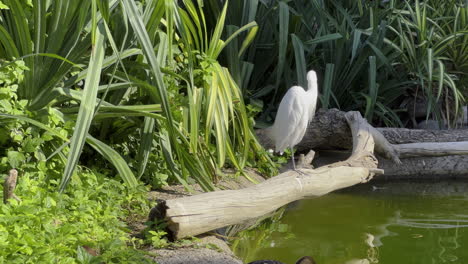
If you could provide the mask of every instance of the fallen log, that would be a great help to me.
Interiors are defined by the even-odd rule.
[[[442,175],[450,177],[463,177],[468,178],[465,167],[465,158],[458,155],[468,155],[468,129],[448,130],[426,130],[399,128],[372,128],[371,132],[376,142],[375,152],[379,155],[379,168],[385,169],[385,178],[409,177],[426,178],[435,175]],[[316,116],[306,132],[304,138],[297,146],[298,151],[303,151],[309,148],[331,150],[339,150],[350,149],[351,138],[349,128],[345,122],[344,113],[336,109],[325,110],[321,109],[317,112]],[[267,148],[272,148],[271,141],[267,138],[266,129],[260,129],[256,131],[261,143]]]
[[[391,161],[384,159],[379,159],[379,168],[385,169],[385,175],[378,177],[382,180],[407,179],[451,179],[455,178],[460,179],[468,179],[468,155],[452,155],[448,156],[426,157],[411,157],[402,159],[402,164],[396,165]]]
[[[354,141],[351,137],[350,128],[346,121],[346,112],[339,111],[338,109],[332,109],[328,110],[320,109],[316,114],[312,122],[308,127],[303,139],[296,147],[298,152],[307,152],[308,150],[317,148],[322,149],[350,149],[351,145]],[[382,156],[393,161],[398,164],[400,163],[399,156],[395,147],[381,134],[379,130],[369,125],[368,126],[369,132],[371,133],[375,142],[375,151]],[[274,148],[274,144],[269,136],[269,128],[256,130],[256,134],[263,147],[272,149]]]
[[[384,170],[385,174],[374,178],[373,180],[381,180],[385,181],[390,180],[407,179],[428,180],[453,179],[468,179],[468,155],[450,155],[446,156],[434,156],[422,157],[424,156],[402,158],[400,164],[396,164],[392,161],[378,156],[378,168]],[[318,157],[314,160],[315,166],[321,166],[345,159],[349,155],[349,151],[341,151],[332,150],[328,151],[320,151]]]
[[[396,145],[396,149],[398,152],[400,157],[407,157],[430,156],[438,156],[461,155],[468,155],[468,141],[463,141],[461,142],[438,142],[422,143],[418,143],[402,144]]]
[[[379,168],[385,169],[386,175],[382,178],[387,179],[408,179],[463,178],[468,178],[468,130],[447,130],[443,131],[437,130],[417,130],[388,128],[386,129],[379,129],[386,138],[394,142],[415,142],[419,139],[418,143],[392,144],[402,163],[397,164],[381,158],[379,160]],[[444,142],[441,140],[450,141],[459,141],[457,142]]]
[[[359,112],[348,112],[344,116],[351,129],[353,141],[353,148],[352,155],[346,160],[316,169],[300,169],[296,171],[288,171],[252,187],[238,190],[231,190],[219,191],[174,199],[161,202],[150,212],[150,222],[156,219],[163,220],[167,225],[167,231],[172,239],[178,239],[183,237],[196,235],[226,226],[236,224],[252,218],[257,218],[291,202],[308,197],[320,196],[332,191],[368,181],[376,174],[384,173],[377,168],[377,161],[373,154],[375,142],[371,133],[372,128],[361,116]]]
[[[328,149],[342,148],[351,149],[352,143],[351,132],[345,118],[345,113],[336,109],[325,110],[320,108],[315,115],[313,120],[309,125],[302,141],[295,148],[300,152],[306,152],[317,147]],[[274,143],[268,135],[269,134],[268,129],[257,129],[255,132],[262,146],[267,149],[274,149]]]
[[[405,144],[410,143],[433,142],[453,142],[468,141],[468,129],[437,130],[408,129],[404,128],[377,128],[385,137],[391,144]]]
[[[303,139],[296,147],[299,152],[306,152],[310,149],[350,149],[352,140],[350,131],[344,117],[345,113],[337,109],[319,109],[312,122],[308,127]],[[374,128],[383,135],[386,140],[391,144],[402,144],[428,142],[455,142],[468,141],[468,129],[442,130],[427,130],[417,129],[395,128]],[[266,148],[273,148],[274,144],[267,135],[267,129],[258,129],[255,131],[261,144]]]

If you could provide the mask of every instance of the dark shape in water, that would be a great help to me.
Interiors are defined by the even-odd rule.
[[[305,256],[296,261],[296,264],[316,264],[316,263],[312,257],[308,256]],[[248,263],[249,264],[286,264],[284,263],[279,261],[269,260],[259,260]]]

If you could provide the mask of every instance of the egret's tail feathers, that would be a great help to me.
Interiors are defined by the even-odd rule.
[[[266,128],[265,129],[265,133],[270,140],[275,143],[274,151],[276,152],[280,152],[281,154],[282,155],[284,148],[283,149],[279,149],[277,144],[276,139],[274,125]]]

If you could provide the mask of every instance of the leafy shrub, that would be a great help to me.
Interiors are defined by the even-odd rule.
[[[261,147],[255,139],[246,112],[242,96],[228,70],[220,65],[217,60],[218,55],[231,38],[221,39],[226,9],[218,16],[216,29],[212,31],[205,26],[203,10],[196,8],[195,1],[120,1],[120,5],[110,5],[105,1],[71,2],[64,0],[49,1],[4,1],[9,8],[0,12],[0,54],[11,61],[20,57],[31,70],[24,72],[24,81],[19,83],[18,98],[28,100],[27,109],[33,112],[35,119],[42,111],[54,111],[64,119],[77,120],[72,131],[56,147],[57,155],[64,155],[66,163],[59,189],[64,190],[86,146],[90,146],[110,163],[128,186],[136,186],[137,179],[145,173],[152,152],[158,152],[158,161],[162,159],[165,167],[159,178],[149,173],[143,179],[155,184],[164,184],[164,175],[183,184],[196,181],[206,190],[214,189],[212,182],[217,180],[219,169],[227,162],[241,172],[246,163],[261,160],[265,163],[271,163],[270,159],[260,151]],[[136,152],[123,159],[119,152],[109,146],[115,140],[111,125],[116,123],[118,132],[138,131],[137,140],[118,143],[120,147],[140,142]],[[66,142],[71,150],[63,154],[60,148]],[[238,32],[253,32],[254,23]],[[128,160],[133,160],[133,168],[128,167]]]
[[[151,241],[151,245],[155,248],[162,248],[168,245],[167,239],[163,238],[167,233],[164,231],[155,231],[149,230],[151,231],[148,231],[147,239]]]
[[[130,238],[123,220],[148,211],[148,206],[145,188],[128,189],[118,181],[95,172],[83,171],[75,175],[71,182],[71,187],[64,193],[57,193],[57,186],[66,161],[64,155],[55,151],[64,142],[57,135],[67,138],[75,124],[73,120],[64,118],[60,113],[52,108],[47,108],[39,112],[30,112],[26,109],[27,101],[18,99],[16,92],[19,82],[23,77],[23,72],[28,69],[21,60],[11,63],[4,63],[0,70],[0,172],[5,172],[12,168],[17,168],[20,175],[15,193],[22,201],[11,200],[9,204],[0,204],[0,263],[101,263],[144,262],[142,255],[126,243],[140,243]],[[13,115],[41,121],[42,129],[31,125],[23,119],[4,118]],[[97,250],[100,256],[94,257],[84,250],[83,246]],[[5,174],[0,174],[0,182],[4,181]],[[64,153],[69,149],[64,146]]]
[[[121,263],[132,260],[139,263],[144,263],[143,256],[127,244],[132,240],[123,221],[130,213],[148,211],[144,188],[132,192],[117,181],[107,178],[103,175],[86,171],[82,171],[79,176],[72,179],[70,191],[61,194],[56,192],[58,181],[53,180],[48,183],[44,179],[48,176],[43,173],[20,173],[16,193],[23,201],[10,200],[10,204],[0,204],[0,263],[77,263],[77,249],[84,246],[94,249],[99,253],[99,260],[108,263]]]
[[[6,171],[11,168],[21,168],[28,171],[42,173],[46,175],[50,178],[56,178],[60,176],[64,167],[65,159],[62,153],[58,154],[54,151],[62,145],[63,141],[59,136],[65,138],[70,134],[74,125],[74,120],[66,119],[60,113],[52,108],[46,108],[40,112],[31,112],[26,109],[28,101],[19,99],[17,95],[18,84],[24,76],[24,71],[28,70],[22,61],[18,60],[11,63],[4,62],[0,70],[0,147],[0,171]],[[39,123],[43,125],[43,129],[24,121],[27,119],[35,119]],[[23,119],[7,118],[20,115]],[[65,154],[68,149],[65,145],[63,150]]]
[[[463,79],[466,75],[468,56],[466,45],[468,38],[467,7],[455,0],[439,2],[435,1],[416,1],[412,3],[407,1],[393,9],[394,22],[388,27],[393,33],[392,44],[399,56],[393,61],[394,65],[399,65],[400,73],[414,83],[410,86],[412,94],[421,94],[427,99],[427,116],[432,115],[439,120],[444,120],[449,124],[454,125],[462,103],[464,103],[463,91],[467,85]]]

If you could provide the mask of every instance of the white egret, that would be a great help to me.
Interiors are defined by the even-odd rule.
[[[306,92],[301,86],[292,86],[281,100],[274,124],[271,129],[270,133],[275,144],[276,151],[282,153],[288,146],[292,152],[293,169],[296,170],[295,164],[293,147],[299,143],[302,139],[309,123],[313,118],[315,113],[318,94],[317,79],[316,72],[312,70],[307,73],[308,88]]]

